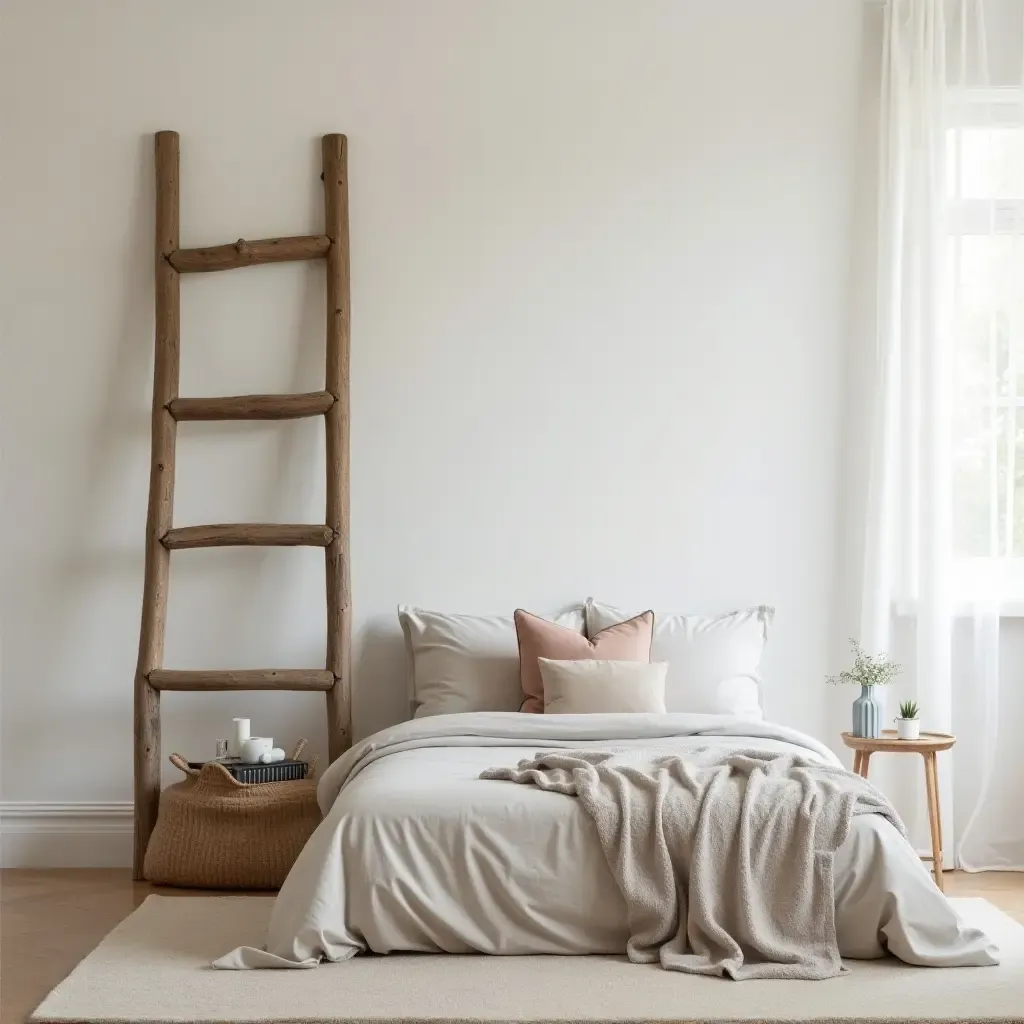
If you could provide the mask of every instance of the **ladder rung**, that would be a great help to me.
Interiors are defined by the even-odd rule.
[[[150,672],[148,679],[151,686],[158,690],[195,691],[252,690],[290,690],[329,691],[335,683],[331,672],[326,670],[284,669],[256,670],[173,670],[160,669]]]
[[[335,402],[334,397],[326,391],[301,394],[264,395],[249,395],[226,397],[192,398],[177,398],[168,403],[167,407],[175,421],[278,420],[301,418],[325,414]]]
[[[192,526],[168,530],[161,539],[163,546],[171,550],[177,549],[230,546],[302,546],[327,547],[334,538],[334,531],[326,525],[304,524],[278,524],[233,523]]]
[[[217,271],[276,262],[309,260],[325,257],[331,246],[331,240],[325,235],[274,238],[249,241],[240,238],[237,242],[207,248],[177,249],[169,253],[166,258],[179,273],[204,272]]]

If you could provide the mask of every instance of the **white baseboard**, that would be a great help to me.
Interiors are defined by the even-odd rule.
[[[94,802],[54,802],[0,801],[0,866],[7,868],[110,867],[130,867],[132,862],[133,808],[131,801]]]

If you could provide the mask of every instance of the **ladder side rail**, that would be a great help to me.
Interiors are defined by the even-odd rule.
[[[162,666],[166,623],[170,553],[160,540],[172,528],[176,434],[176,423],[167,406],[178,396],[180,363],[180,280],[166,256],[179,247],[180,217],[179,176],[179,135],[173,131],[160,131],[155,138],[156,213],[155,234],[155,317],[150,480],[145,541],[145,563],[139,648],[134,690],[134,827],[133,877],[142,879],[145,853],[156,819],[160,793],[160,695],[149,683],[149,673]]]
[[[325,415],[327,468],[326,491],[326,525],[332,528],[335,536],[325,551],[327,622],[327,668],[334,675],[334,686],[327,693],[328,750],[332,761],[351,745],[351,614],[349,549],[350,527],[350,462],[349,439],[350,411],[350,272],[347,140],[343,134],[324,135],[322,143],[325,220],[325,232],[332,242],[326,256],[326,390],[336,399]]]

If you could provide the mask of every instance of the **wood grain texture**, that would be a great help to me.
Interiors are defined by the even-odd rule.
[[[332,243],[326,259],[327,275],[326,389],[336,400],[325,416],[327,468],[326,522],[334,531],[334,539],[326,550],[327,666],[336,682],[327,696],[329,755],[332,761],[351,745],[351,612],[349,551],[350,529],[350,465],[349,442],[350,418],[350,282],[349,217],[347,170],[347,140],[343,134],[324,135],[322,142],[325,219],[325,230]]]
[[[937,753],[950,749],[956,744],[956,737],[952,734],[937,732],[923,732],[918,740],[900,740],[895,730],[884,730],[878,738],[859,737],[847,732],[841,734],[844,744],[854,751],[853,771],[864,778],[868,777],[871,756],[875,753],[912,753],[921,754],[924,762],[926,795],[932,848],[931,860],[936,883],[941,891],[944,887],[940,794],[938,780]]]
[[[956,742],[956,738],[953,734],[937,732],[922,732],[918,740],[900,740],[895,730],[883,730],[879,738],[858,737],[848,732],[842,732],[841,737],[845,745],[854,750],[862,750],[872,752],[911,753],[922,753],[926,751],[940,752],[952,748]]]
[[[176,421],[284,420],[310,417],[325,414],[334,403],[334,398],[327,390],[309,393],[273,395],[269,394],[222,397],[177,398],[168,404],[168,409]]]
[[[942,867],[943,861],[940,802],[937,768],[937,757],[934,751],[923,752],[930,833],[931,837],[933,870],[936,883],[940,890],[944,889]]]
[[[155,235],[155,310],[154,377],[152,405],[150,482],[145,540],[145,563],[139,647],[134,689],[134,779],[135,813],[134,876],[141,879],[144,854],[157,816],[160,788],[160,696],[147,680],[151,671],[161,665],[163,657],[169,575],[169,552],[160,540],[172,526],[176,433],[176,424],[166,406],[178,396],[180,363],[180,304],[179,275],[164,256],[179,245],[179,138],[176,132],[162,131],[155,138],[156,208]]]
[[[326,235],[297,236],[247,241],[243,238],[233,243],[210,247],[190,249],[176,249],[167,254],[167,258],[173,268],[179,273],[211,272],[277,262],[300,261],[322,258],[328,253],[331,243]]]
[[[334,538],[334,531],[326,525],[310,524],[279,524],[234,523],[201,525],[172,529],[166,532],[161,539],[163,546],[169,550],[234,546],[302,546],[327,547]]]
[[[334,684],[333,674],[327,670],[311,669],[217,670],[179,670],[157,669],[150,673],[149,680],[151,686],[158,691],[167,690],[192,692],[199,691],[261,690],[330,691]]]

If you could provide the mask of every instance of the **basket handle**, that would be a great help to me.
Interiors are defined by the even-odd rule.
[[[196,777],[200,774],[199,770],[192,768],[184,757],[177,753],[172,753],[169,757],[170,763],[189,776]]]
[[[199,776],[198,786],[201,788],[208,787],[219,789],[237,790],[246,788],[246,784],[242,783],[235,778],[221,762],[214,760],[204,764]]]
[[[290,756],[290,760],[298,760],[307,745],[307,738],[301,738]],[[307,780],[312,780],[315,775],[316,765],[318,760],[318,756],[313,756],[308,763],[308,769],[306,777]]]

